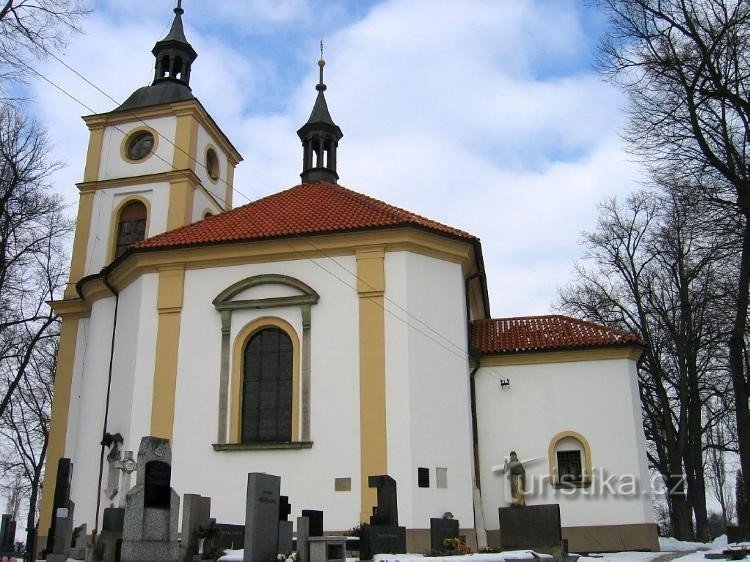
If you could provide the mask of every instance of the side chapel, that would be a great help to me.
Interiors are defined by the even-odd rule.
[[[626,332],[559,315],[491,319],[480,241],[477,237],[341,186],[337,172],[338,147],[343,135],[327,108],[322,59],[316,99],[309,119],[299,130],[303,161],[300,184],[233,209],[233,176],[242,157],[190,88],[196,52],[186,38],[179,6],[168,35],[154,45],[155,73],[152,84],[139,89],[112,112],[84,117],[90,136],[80,196],[69,283],[62,299],[52,305],[63,320],[39,533],[44,535],[50,524],[58,459],[72,459],[76,525],[100,528],[97,508],[118,500],[105,496],[106,466],[103,434],[122,435],[122,449],[136,451],[143,435],[168,438],[172,445],[173,486],[181,493],[209,495],[217,522],[243,524],[246,475],[255,471],[280,475],[296,517],[301,509],[324,509],[326,531],[345,531],[369,519],[376,501],[367,476],[387,473],[398,482],[398,511],[412,553],[429,546],[429,519],[451,511],[472,544],[498,541],[498,508],[511,504],[508,479],[498,468],[514,449],[525,464],[528,503],[560,503],[563,534],[573,551],[659,549],[647,486],[649,480],[636,374],[643,343]],[[640,488],[628,497],[597,488],[599,479],[633,477]]]

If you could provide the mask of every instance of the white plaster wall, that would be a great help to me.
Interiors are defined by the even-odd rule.
[[[429,528],[429,517],[440,517],[447,511],[451,511],[464,527],[473,527],[471,419],[468,386],[468,364],[463,274],[460,265],[408,252],[395,252],[386,254],[386,305],[388,428],[388,471],[398,482],[400,523],[412,528]],[[420,489],[417,485],[417,467],[429,468],[430,487]],[[436,467],[447,467],[448,489],[436,488]]]
[[[73,464],[73,471],[71,497],[76,504],[75,515],[75,524],[79,525],[85,522],[92,525],[95,514],[99,465],[99,455],[106,401],[110,346],[114,308],[114,297],[98,300],[94,303],[90,319],[81,323],[75,365],[81,367],[75,369],[73,375],[72,388],[76,394],[69,415],[68,437],[66,441],[66,452]]]
[[[240,523],[244,522],[247,473],[257,471],[281,475],[281,493],[290,496],[293,518],[303,509],[325,509],[325,527],[331,530],[352,528],[359,519],[359,389],[357,356],[358,336],[357,324],[358,296],[353,289],[332,276],[322,275],[320,267],[306,259],[284,262],[186,271],[181,327],[173,450],[173,485],[179,493],[196,493],[212,496],[212,512],[219,522]],[[320,294],[320,302],[312,307],[311,342],[311,438],[314,443],[311,449],[288,450],[214,452],[212,446],[217,440],[221,334],[220,316],[211,303],[220,292],[234,283],[250,276],[271,273],[289,275],[307,283]],[[288,320],[302,340],[301,312],[299,307],[234,312],[231,331],[232,340],[249,321],[264,316],[275,316]],[[352,492],[334,492],[334,477],[352,477]],[[339,257],[338,261],[354,272],[357,266],[353,257]],[[325,260],[320,260],[323,267],[331,265]]]
[[[109,126],[105,129],[99,173],[100,180],[165,172],[170,171],[172,167],[176,129],[176,118],[169,116]],[[155,153],[137,162],[129,162],[123,159],[121,148],[123,141],[133,130],[145,125],[157,131],[158,136]]]
[[[136,196],[148,200],[150,206],[146,232],[147,238],[166,231],[169,197],[169,184],[164,182],[134,186],[113,188],[96,191],[92,208],[91,227],[88,244],[85,271],[86,275],[97,273],[108,264],[107,258],[110,246],[115,243],[110,237],[116,237],[116,226],[113,226],[114,214],[122,202],[129,197]]]
[[[500,465],[511,450],[517,451],[520,459],[542,458],[526,466],[527,488],[536,485],[534,494],[527,495],[527,504],[560,503],[563,526],[653,523],[645,458],[645,448],[635,376],[635,362],[627,358],[547,364],[494,367],[482,367],[476,375],[476,388],[483,511],[488,529],[498,529],[498,507],[508,506],[508,482],[505,476],[491,471],[492,465]],[[548,480],[539,484],[549,473],[548,446],[555,435],[563,431],[575,431],[584,436],[590,444],[594,475],[593,486],[571,492],[552,489]],[[627,496],[616,492],[627,480],[627,474],[637,478],[639,487],[636,494]],[[510,390],[501,390],[498,378],[510,380]],[[616,477],[610,481],[616,493],[612,494],[604,484],[612,474]]]
[[[204,187],[215,197],[217,202],[225,209],[230,208],[226,201],[227,179],[227,172],[229,164],[226,154],[220,149],[219,144],[200,124],[198,128],[196,173],[200,179]],[[217,180],[212,180],[207,173],[206,164],[206,151],[208,146],[211,146],[216,152],[219,165],[219,176]]]
[[[275,284],[265,284],[246,289],[234,296],[232,300],[248,300],[283,297],[298,296],[304,294],[300,290],[287,285]]]
[[[206,213],[209,212],[213,215],[219,214],[224,211],[222,210],[214,199],[210,197],[201,189],[196,189],[194,193],[192,217],[192,222],[197,222],[204,219]]]

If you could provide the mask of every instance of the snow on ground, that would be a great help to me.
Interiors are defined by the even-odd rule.
[[[586,557],[580,557],[577,562],[650,562],[662,556],[664,552],[620,552],[618,553],[609,553],[596,556]]]
[[[477,553],[469,555],[463,555],[440,557],[425,557],[420,554],[379,554],[374,556],[374,562],[410,562],[414,561],[427,562],[505,562],[506,559],[511,560],[526,559],[530,560],[539,559],[550,561],[554,558],[550,555],[535,553],[529,550],[519,550],[515,551],[505,551],[501,553]]]
[[[681,541],[671,537],[664,538],[663,536],[659,538],[660,549],[664,552],[690,552],[698,550],[709,550],[721,548],[725,548],[727,545],[727,539],[726,535],[721,535],[712,542],[708,543]]]

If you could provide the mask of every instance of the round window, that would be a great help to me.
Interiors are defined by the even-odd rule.
[[[206,166],[207,172],[210,178],[215,181],[219,178],[219,164],[217,154],[212,148],[208,148],[206,155]]]
[[[141,160],[150,154],[154,146],[154,137],[152,133],[148,131],[140,131],[134,135],[130,140],[127,147],[127,155],[130,160]]]

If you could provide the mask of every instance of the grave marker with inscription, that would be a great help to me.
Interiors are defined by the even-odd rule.
[[[267,562],[274,559],[277,553],[279,513],[280,477],[263,473],[248,473],[245,535],[244,548],[244,562]]]

